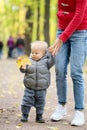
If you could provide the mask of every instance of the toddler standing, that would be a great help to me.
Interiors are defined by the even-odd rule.
[[[45,121],[42,116],[43,116],[44,109],[46,96],[47,88],[49,87],[50,83],[50,69],[54,64],[54,57],[47,51],[47,47],[48,47],[47,43],[43,41],[36,41],[31,44],[31,53],[30,57],[31,65],[24,65],[20,67],[20,71],[23,73],[25,73],[24,78],[24,85],[25,87],[24,94],[21,107],[22,115],[21,121],[23,122],[27,122],[28,120],[28,115],[32,106],[34,106],[36,109],[36,122],[42,123],[46,122]]]

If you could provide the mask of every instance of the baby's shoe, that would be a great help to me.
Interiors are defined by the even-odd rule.
[[[28,114],[22,114],[21,122],[27,122],[28,120]]]
[[[42,117],[42,114],[37,114],[36,117],[36,122],[41,123],[45,123],[45,121]]]

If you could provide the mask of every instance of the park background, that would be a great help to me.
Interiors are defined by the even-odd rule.
[[[49,43],[48,44],[48,45],[53,44],[54,41],[56,36],[57,22],[57,14],[56,16],[57,8],[57,0],[0,0],[0,40],[2,40],[4,44],[4,53],[8,52],[7,51],[7,45],[6,47],[7,40],[10,35],[14,37],[15,41],[16,39],[18,34],[21,34],[23,38],[24,38],[26,42],[25,49],[26,54],[29,54],[30,52],[30,44],[32,41],[39,40],[44,40]]]
[[[15,41],[18,35],[20,33],[25,40],[25,51],[29,56],[30,50],[30,44],[32,41],[39,40],[44,40],[49,43],[47,44],[49,45],[53,44],[54,41],[56,36],[57,22],[57,18],[56,14],[57,10],[57,0],[0,0],[0,40],[3,41],[4,45],[3,55],[6,55],[1,59],[0,60],[0,130],[52,130],[78,130],[76,129],[83,130],[87,130],[87,63],[85,64],[84,69],[84,75],[86,87],[85,88],[85,117],[86,121],[85,125],[84,125],[80,127],[73,127],[69,124],[72,119],[74,110],[74,105],[72,81],[71,80],[69,72],[68,75],[68,115],[62,121],[58,122],[51,122],[50,120],[50,116],[56,108],[57,102],[55,79],[55,71],[54,66],[51,70],[51,84],[48,90],[44,115],[46,122],[45,124],[39,124],[35,122],[35,109],[31,110],[28,123],[24,124],[20,122],[21,114],[20,107],[24,89],[23,80],[24,75],[22,75],[16,65],[16,59],[10,59],[6,58],[8,49],[7,46],[7,40],[10,35],[14,36]]]

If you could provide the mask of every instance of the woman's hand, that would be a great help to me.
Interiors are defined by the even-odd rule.
[[[50,53],[52,53],[52,55],[56,55],[56,54],[59,50],[61,47],[63,43],[63,41],[58,38],[57,38],[52,46],[50,46],[48,50],[49,50]]]

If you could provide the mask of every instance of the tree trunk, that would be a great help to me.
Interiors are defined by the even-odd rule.
[[[32,8],[29,6],[28,5],[28,9],[26,13],[26,19],[28,27],[26,28],[25,35],[25,43],[26,41],[25,48],[25,54],[29,55],[31,50],[30,49],[30,44],[32,41],[32,36],[33,24],[33,20],[31,20],[32,14],[33,16],[32,12]]]
[[[37,40],[41,39],[40,38],[40,35],[39,37],[40,33],[40,23],[39,25],[40,21],[40,5],[39,0],[38,1],[38,5],[37,9],[38,13],[37,20]]]
[[[45,40],[48,44],[49,45],[50,45],[50,41],[49,30],[49,25],[50,11],[50,0],[45,0],[45,13],[44,20],[45,18],[44,27],[44,36]]]

